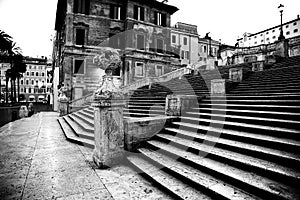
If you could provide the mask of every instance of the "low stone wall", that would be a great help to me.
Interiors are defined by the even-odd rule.
[[[137,149],[138,146],[142,143],[147,141],[155,135],[159,133],[165,126],[166,124],[171,122],[171,121],[176,118],[173,117],[163,116],[159,116],[155,117],[148,117],[136,119],[128,119],[124,120],[125,148],[125,150],[129,151],[133,151]]]
[[[16,120],[20,118],[18,116],[19,114],[19,110],[21,106],[21,105],[12,106],[6,105],[1,105],[0,108],[0,126],[2,126],[8,123]]]

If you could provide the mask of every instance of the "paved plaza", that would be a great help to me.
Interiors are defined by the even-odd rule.
[[[0,199],[95,199],[120,199],[124,200],[131,199],[170,199],[170,197],[160,191],[149,182],[148,182],[139,174],[126,164],[103,170],[95,169],[92,159],[92,149],[70,143],[66,139],[57,121],[58,114],[53,112],[45,112],[7,124],[0,128]]]

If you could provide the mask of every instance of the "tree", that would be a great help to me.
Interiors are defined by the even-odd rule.
[[[17,96],[16,91],[16,81],[17,79],[18,91],[18,97],[19,95],[19,78],[22,77],[22,73],[26,72],[26,65],[23,61],[23,57],[22,55],[21,48],[17,47],[16,43],[12,41],[12,37],[7,34],[3,31],[0,30],[0,56],[5,56],[9,58],[11,66],[10,70],[7,70],[6,75],[6,103],[8,100],[8,83],[10,79],[11,81],[11,99],[12,101],[16,101]],[[0,92],[1,90],[1,82],[0,84]]]

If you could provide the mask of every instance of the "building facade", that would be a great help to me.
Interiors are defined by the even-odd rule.
[[[26,71],[23,75],[23,76],[20,80],[20,99],[21,101],[32,102],[46,102],[47,100],[47,58],[41,57],[43,58],[37,58],[25,57],[24,63],[25,61],[26,65]]]
[[[177,22],[171,31],[171,44],[175,49],[176,47],[180,49],[180,54],[181,64],[184,65],[192,64],[197,62],[198,60],[198,35],[197,26],[180,22]]]
[[[4,61],[0,63],[0,94],[1,92],[0,97],[0,103],[1,103],[5,101],[6,85],[6,72],[9,68],[10,70],[11,64],[9,63]],[[8,81],[8,88],[10,92],[11,85],[10,81],[9,83]]]
[[[273,43],[278,40],[279,34],[280,36],[281,25],[276,25],[278,26],[275,26],[253,34],[249,33],[244,33],[242,37],[238,39],[238,46],[241,47],[249,47],[256,46],[264,44],[269,44]],[[298,14],[297,18],[291,21],[287,22],[283,24],[283,34],[286,39],[294,38],[295,37],[300,36],[300,19]]]
[[[169,72],[173,69],[180,66],[180,62],[174,56],[176,49],[172,48],[170,44],[170,32],[171,15],[178,10],[176,7],[159,2],[155,0],[144,1],[140,0],[128,0],[124,1],[118,0],[59,0],[57,8],[55,29],[57,33],[54,50],[54,68],[59,66],[59,82],[64,84],[69,90],[69,97],[72,99],[77,99],[94,91],[99,87],[104,71],[97,66],[94,62],[95,56],[99,54],[100,47],[110,47],[118,50],[122,58],[122,64],[121,68],[114,71],[114,75],[119,77],[119,84],[126,85],[145,77],[159,76]]]
[[[212,65],[216,66],[218,65],[217,58],[219,50],[220,44],[221,43],[217,41],[212,39],[209,37],[203,37],[198,39],[198,62],[201,63],[203,64],[201,65],[207,65],[209,61],[210,62],[215,63]]]

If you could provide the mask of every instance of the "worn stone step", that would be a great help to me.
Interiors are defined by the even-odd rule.
[[[193,200],[213,200],[212,198],[199,191],[178,179],[167,173],[162,170],[160,166],[158,166],[154,165],[144,158],[136,156],[131,156],[127,157],[127,159],[140,170],[143,172],[150,178],[161,186],[169,191],[173,194],[179,199],[186,200],[186,199]]]
[[[204,143],[200,143],[193,141],[166,134],[157,134],[156,138],[161,138],[167,144],[171,145],[176,146],[184,150],[198,154],[199,157],[204,156],[216,160],[220,162],[225,162],[226,164],[241,168],[247,170],[245,169],[258,173],[262,173],[266,176],[274,178],[278,178],[283,181],[287,184],[289,183],[298,184],[300,183],[300,172],[296,169],[291,168],[280,165],[276,163],[257,158],[240,153],[227,150],[213,146],[213,144],[205,142]],[[148,141],[149,144],[154,141]]]
[[[207,99],[214,99],[219,100],[217,99],[230,100],[238,100],[242,99],[251,100],[264,100],[273,99],[282,100],[280,99],[286,100],[284,99],[291,100],[299,100],[300,98],[300,93],[298,94],[292,93],[288,93],[286,94],[268,95],[263,95],[265,94],[259,95],[234,95],[228,94],[219,96],[213,95],[215,96],[208,96]]]
[[[72,129],[63,118],[59,118],[58,121],[65,135],[67,140],[69,140],[69,141],[80,145],[85,146],[89,148],[94,148],[94,141],[88,139],[82,138],[79,137],[75,135]]]
[[[68,116],[65,116],[63,117],[65,121],[66,121],[73,130],[76,135],[81,138],[85,138],[87,139],[94,140],[94,133],[92,133],[88,132],[81,128],[81,126],[80,126]]]
[[[86,117],[86,115],[85,115],[81,112],[80,111],[78,112],[73,113],[70,115],[75,116],[83,121],[90,126],[94,126],[94,117],[90,118],[91,117]]]
[[[185,180],[189,180],[197,185],[197,189],[200,190],[209,191],[216,194],[216,196],[221,196],[224,198],[233,200],[248,199],[260,199],[256,196],[252,195],[244,191],[225,182],[197,169],[177,161],[157,151],[152,150],[148,149],[142,148],[138,150],[147,157],[154,161],[158,163],[170,171],[174,172],[177,175],[178,179]]]
[[[173,161],[171,166],[168,166],[172,169],[176,170],[180,170],[188,174],[191,179],[196,179],[198,173],[189,174],[189,171],[191,167],[199,169],[201,172],[200,181],[204,182],[207,175],[210,175],[215,179],[220,181],[224,187],[216,192],[226,195],[235,195],[231,193],[227,193],[226,187],[235,187],[256,195],[255,198],[259,199],[259,197],[265,199],[294,199],[300,196],[295,187],[285,184],[279,181],[274,180],[263,175],[255,173],[254,172],[232,166],[226,163],[222,162],[212,159],[207,156],[203,157],[203,156],[188,152],[174,146],[157,141],[148,141],[149,144],[156,148],[155,154],[157,152],[161,154],[168,155],[172,158],[179,161]],[[184,164],[183,163],[190,166],[188,172],[180,167]],[[160,162],[164,163],[169,161],[171,159],[167,159],[164,155],[163,159],[160,159]],[[210,187],[208,179],[207,187]],[[231,199],[236,198],[233,196],[228,198]]]
[[[263,134],[268,135],[272,135],[279,138],[288,138],[300,141],[300,131],[295,129],[288,128],[284,128],[275,126],[276,124],[263,125],[246,123],[242,122],[237,122],[229,121],[225,119],[213,119],[215,118],[209,119],[191,117],[181,116],[181,122],[192,123],[202,125],[221,127],[221,126],[226,129],[237,130],[241,130],[253,133],[259,133],[263,132]]]
[[[74,113],[73,114],[69,114],[69,117],[78,124],[81,128],[90,133],[94,133],[94,124],[90,125],[92,124],[86,122],[86,120],[83,120],[80,118]]]
[[[274,149],[287,151],[290,152],[296,152],[294,151],[300,148],[300,142],[292,139],[282,138],[277,137],[273,135],[265,135],[263,132],[257,133],[246,132],[227,129],[224,129],[221,125],[220,127],[212,126],[206,126],[188,123],[182,122],[173,122],[175,128],[188,131],[200,133],[204,134],[215,135],[222,138],[229,139],[242,142],[247,141],[247,143],[252,144],[263,146],[267,146]]]
[[[76,113],[79,113],[85,117],[92,120],[94,119],[94,113],[91,112],[84,109],[84,110],[79,111]]]
[[[239,109],[244,110],[245,108],[249,110],[265,111],[282,112],[280,111],[289,112],[299,113],[300,112],[300,108],[299,106],[295,106],[277,105],[257,104],[252,105],[240,104],[232,104],[222,103],[216,104],[206,103],[202,103],[201,106],[201,108],[205,108],[224,109]]]
[[[229,115],[248,116],[255,117],[258,115],[261,117],[278,119],[289,120],[296,120],[300,119],[300,113],[284,112],[265,111],[255,110],[248,110],[247,108],[241,109],[237,108],[233,109],[223,108],[225,109],[219,108],[193,108],[192,107],[191,112],[202,113],[225,114],[225,113]]]
[[[196,141],[201,143],[206,142],[213,144],[217,147],[241,153],[262,159],[277,163],[284,163],[288,164],[293,167],[300,166],[300,155],[295,152],[288,152],[271,148],[264,145],[265,146],[250,144],[245,141],[237,141],[214,136],[209,134],[200,134],[196,132],[188,131],[172,128],[166,128],[162,133],[170,134],[177,137],[181,137],[190,140]]]
[[[264,125],[269,122],[270,123],[272,123],[272,126],[277,127],[284,128],[288,128],[298,130],[300,130],[300,119],[298,119],[299,121],[292,120],[280,119],[273,118],[267,117],[257,117],[257,115],[253,117],[249,116],[234,115],[230,114],[226,111],[222,113],[213,113],[193,112],[188,112],[182,115],[186,117],[201,118],[209,119],[224,120],[232,122],[236,122],[252,124],[257,125]]]
[[[210,99],[205,99],[201,100],[201,103],[205,103],[222,104],[226,103],[227,104],[248,104],[246,105],[253,104],[260,104],[270,105],[268,104],[275,105],[296,105],[300,106],[300,100],[296,99],[290,100],[292,99],[271,99],[273,98],[265,99],[226,99],[221,99],[214,98]]]
[[[238,89],[230,91],[230,94],[237,93],[241,93],[245,94],[245,93],[249,94],[250,93],[254,93],[254,91],[259,94],[266,93],[270,93],[287,92],[299,92],[299,87],[297,88],[287,88],[283,87],[281,88],[277,88],[271,89],[265,88],[267,89],[261,89],[257,90],[253,88],[254,89],[241,90],[243,89],[239,90]]]

